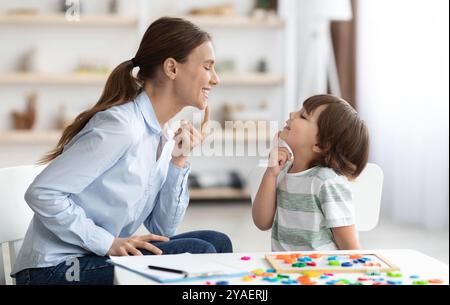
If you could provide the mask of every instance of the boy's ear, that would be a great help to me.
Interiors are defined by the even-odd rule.
[[[172,58],[168,58],[164,61],[163,66],[163,71],[166,76],[170,79],[173,80],[176,78],[178,69],[176,60]]]
[[[319,154],[323,153],[322,152],[322,149],[320,148],[318,144],[315,144],[312,148],[313,152]]]

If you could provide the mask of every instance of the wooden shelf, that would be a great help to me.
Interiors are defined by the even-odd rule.
[[[12,73],[8,73],[0,74],[0,85],[88,85],[103,86],[106,82],[108,74],[81,73],[65,74],[32,73],[14,72]],[[278,75],[258,73],[250,73],[238,74],[224,73],[219,76],[221,80],[221,85],[234,86],[246,86],[259,85],[263,86],[268,85],[278,85],[283,83],[284,81],[283,77]]]
[[[222,85],[244,86],[259,85],[263,86],[274,85],[280,85],[284,83],[284,77],[280,75],[271,74],[267,73],[241,73],[237,74],[227,73],[218,74]]]
[[[36,13],[38,14],[6,14],[0,15],[0,25],[22,25],[37,26],[41,25],[62,26],[97,26],[101,27],[105,26],[126,27],[134,27],[138,25],[138,21],[137,17],[131,17],[115,15],[85,15],[81,14],[79,21],[71,21],[67,20],[64,14],[53,14],[55,15],[42,14]]]
[[[191,188],[189,189],[190,199],[193,200],[234,200],[238,199],[242,200],[246,200],[250,199],[250,195],[247,189],[222,188],[195,189]]]
[[[35,14],[4,14],[0,15],[0,25],[53,25],[76,26],[116,26],[133,27],[138,25],[138,18],[133,16],[107,15],[88,15],[80,14],[80,21],[71,21],[66,18],[65,14],[43,14],[37,13]],[[242,16],[206,16],[184,15],[179,17],[189,20],[197,25],[201,27],[220,27],[270,28],[282,28],[286,23],[280,18],[273,18],[265,20],[258,20],[250,17]]]
[[[263,20],[259,20],[252,18],[244,16],[205,16],[189,15],[179,16],[192,22],[200,27],[228,27],[235,28],[233,27],[260,28],[281,28],[285,25],[284,20],[278,18]]]
[[[0,74],[0,85],[104,85],[106,81],[108,75],[104,74],[89,74],[85,73],[63,74],[32,73],[26,73],[17,72],[13,73]]]
[[[261,141],[269,141],[271,138],[268,133],[264,134],[258,134],[255,132],[251,132],[244,130],[219,130],[212,133],[209,137],[213,137],[214,141],[219,141],[221,140],[227,142],[235,141],[236,142],[250,142],[250,141],[255,143]]]
[[[55,130],[46,130],[48,131],[42,130],[44,131],[0,131],[0,144],[4,145],[5,144],[22,144],[26,145],[35,144],[54,144],[56,145],[63,131]]]
[[[58,130],[46,130],[24,131],[17,131],[0,131],[0,144],[4,145],[5,144],[12,145],[16,144],[31,145],[53,144],[56,145],[61,135],[62,131]],[[259,135],[252,132],[248,132],[236,130],[234,133],[232,132],[217,131],[212,133],[209,137],[213,137],[213,141],[225,141],[229,142],[233,141],[238,142],[246,142],[251,141],[255,143],[258,141],[268,141],[272,138],[267,134]]]

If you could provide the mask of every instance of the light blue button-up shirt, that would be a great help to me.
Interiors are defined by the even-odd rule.
[[[133,235],[143,223],[151,233],[170,237],[174,235],[183,217],[189,201],[187,179],[191,168],[179,168],[170,161],[174,145],[173,133],[166,128],[161,128],[147,94],[143,91],[134,100],[122,105],[113,107],[96,114],[88,123],[65,147],[63,153],[53,160],[34,181],[25,194],[25,200],[35,213],[27,232],[11,274],[30,268],[55,266],[69,258],[93,253],[104,257],[110,248],[115,237],[127,237]],[[157,160],[157,150],[161,139],[165,142],[162,152]]]

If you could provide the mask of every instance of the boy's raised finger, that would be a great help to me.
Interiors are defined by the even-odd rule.
[[[288,149],[284,147],[280,147],[279,150],[282,151],[287,154],[288,158],[289,161],[292,157],[292,154]]]

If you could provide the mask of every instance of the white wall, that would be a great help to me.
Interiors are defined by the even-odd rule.
[[[449,190],[449,61],[449,2],[445,0],[426,1],[422,0],[380,0],[376,1],[361,0],[359,4],[358,55],[358,101],[361,115],[368,122],[372,140],[371,159],[382,167],[385,173],[385,182],[383,192],[382,211],[399,223],[408,223],[428,228],[448,228]]]

